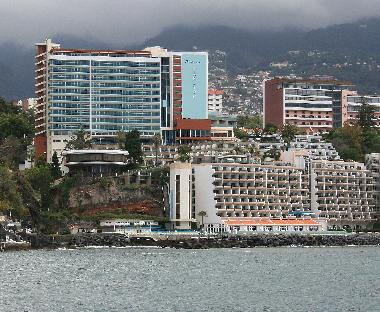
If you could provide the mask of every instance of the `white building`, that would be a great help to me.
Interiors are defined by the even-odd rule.
[[[366,154],[366,159],[365,161],[367,169],[370,171],[373,178],[373,192],[375,203],[375,213],[378,219],[380,216],[380,153],[372,153],[367,155]]]
[[[101,220],[99,223],[102,232],[123,233],[129,234],[138,233],[149,233],[160,228],[157,221],[150,220],[146,220],[124,219],[114,219],[112,220]]]
[[[221,113],[223,109],[223,96],[224,92],[223,90],[209,89],[208,92],[208,111],[211,112],[216,112]]]
[[[251,163],[223,162],[193,164],[175,163],[170,166],[170,218],[174,228],[190,228],[195,219],[199,225],[203,225],[212,232],[233,231],[235,226],[241,228],[241,221],[246,221],[245,225],[260,231],[266,229],[259,226],[270,226],[281,231],[286,228],[279,222],[273,225],[261,224],[260,221],[292,219],[312,219],[321,224],[325,221],[325,225],[320,227],[312,222],[303,224],[295,222],[287,224],[289,231],[296,231],[294,227],[303,226],[308,231],[327,229],[348,229],[357,230],[370,228],[375,221],[373,211],[374,207],[372,177],[369,171],[361,163],[340,161],[314,160],[309,157],[307,151],[289,152],[287,156],[291,163]]]
[[[374,212],[375,204],[373,196],[373,178],[363,163],[338,161],[312,160],[310,167],[310,184],[311,210],[315,212],[320,218],[325,218],[329,221],[329,225],[334,228],[348,228],[357,230],[370,228],[374,222]]]

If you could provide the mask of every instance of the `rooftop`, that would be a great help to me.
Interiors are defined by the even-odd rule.
[[[246,217],[242,218],[222,218],[222,221],[227,225],[237,225],[235,226],[244,225],[256,225],[254,226],[261,225],[266,226],[285,225],[300,226],[313,225],[317,226],[321,224],[312,219],[280,219],[258,218],[249,218]]]

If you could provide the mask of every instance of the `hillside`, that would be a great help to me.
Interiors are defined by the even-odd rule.
[[[207,50],[211,52],[217,50],[226,51],[225,67],[230,74],[249,73],[260,70],[269,70],[276,74],[285,74],[293,73],[307,77],[317,74],[322,75],[330,75],[340,79],[351,80],[357,85],[359,90],[367,92],[374,92],[379,89],[380,81],[380,31],[380,18],[374,18],[347,24],[335,25],[324,28],[307,31],[292,29],[286,29],[279,32],[261,31],[254,32],[222,26],[211,26],[191,27],[179,26],[166,29],[159,35],[148,40],[139,46],[128,46],[122,45],[115,47],[109,44],[90,38],[80,38],[62,35],[53,36],[54,40],[61,43],[63,47],[100,48],[142,48],[147,46],[160,45],[175,50]],[[29,48],[21,47],[11,43],[0,44],[0,94],[7,99],[16,99],[29,96],[33,96],[34,92],[34,50],[33,45]],[[270,67],[270,63],[286,61],[291,65],[285,67],[280,70]],[[297,52],[289,54],[289,50]]]

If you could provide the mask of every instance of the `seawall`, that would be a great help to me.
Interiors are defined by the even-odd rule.
[[[380,233],[365,233],[341,235],[305,235],[283,234],[258,234],[246,236],[210,237],[188,237],[182,236],[149,237],[145,236],[135,237],[137,236],[129,237],[123,234],[101,233],[96,234],[81,234],[67,235],[63,237],[55,237],[40,235],[34,235],[31,239],[31,244],[32,248],[57,248],[61,247],[76,248],[91,246],[125,247],[130,246],[150,246],[174,248],[195,249],[220,248],[242,248],[265,247],[298,246],[308,246],[312,247],[323,246],[348,246],[352,245],[363,246],[380,246]]]

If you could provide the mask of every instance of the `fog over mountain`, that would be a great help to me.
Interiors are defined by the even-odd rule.
[[[288,27],[309,30],[335,24],[348,23],[366,17],[380,16],[380,1],[376,0],[265,0],[154,0],[61,0],[57,1],[45,0],[0,0],[0,42],[9,41],[28,46],[47,37],[60,33],[77,36],[83,38],[91,37],[95,39],[105,41],[110,44],[131,44],[140,43],[149,38],[156,36],[166,28],[180,24],[187,26],[194,26],[217,25],[237,28],[251,31],[266,30],[281,30]]]
[[[380,15],[380,1],[372,0],[273,0],[269,1],[257,0],[237,0],[231,1],[205,0],[141,0],[137,1],[121,0],[102,1],[98,0],[62,0],[58,1],[2,0],[0,4],[0,95],[10,99],[34,96],[34,43],[49,37],[67,48],[138,48],[154,45],[159,45],[176,50],[187,50],[195,48],[206,50],[224,49],[228,55],[228,69],[237,72],[253,67],[264,68],[272,60],[277,58],[290,50],[303,49],[317,49],[351,53],[360,50],[370,53],[380,52],[379,43],[380,20],[376,18],[355,22],[360,18]]]

